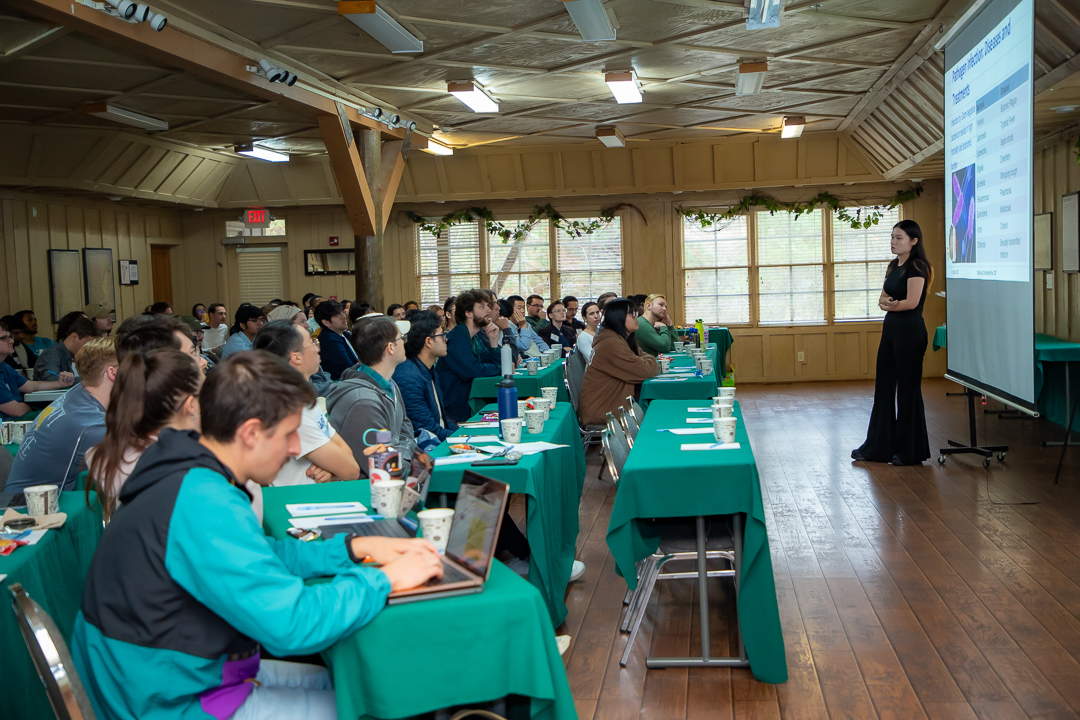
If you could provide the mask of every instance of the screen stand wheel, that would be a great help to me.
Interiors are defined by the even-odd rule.
[[[939,463],[945,463],[946,456],[957,454],[975,454],[983,457],[983,467],[988,467],[992,458],[996,453],[999,461],[1003,461],[1009,446],[979,446],[977,440],[975,400],[977,394],[969,388],[965,388],[965,393],[968,400],[970,442],[966,444],[958,441],[948,440],[949,446],[940,450]]]

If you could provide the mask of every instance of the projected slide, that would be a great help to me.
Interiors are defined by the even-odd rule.
[[[1032,143],[1032,72],[1031,51],[1032,3],[1023,1],[946,73],[945,98],[946,132],[946,216],[948,223],[946,277],[1027,282],[1030,276],[1031,241],[1030,178]]]

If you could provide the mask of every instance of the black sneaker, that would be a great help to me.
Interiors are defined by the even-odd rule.
[[[866,461],[865,456],[861,452],[861,447],[856,449],[852,450],[850,455],[853,460],[858,461]]]

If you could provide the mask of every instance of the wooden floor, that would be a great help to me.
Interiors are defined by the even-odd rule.
[[[582,505],[578,555],[587,565],[586,576],[568,590],[569,616],[560,631],[574,636],[564,660],[581,720],[608,718],[1071,718],[1080,712],[1080,449],[1070,451],[1061,487],[1051,485],[1059,450],[1039,447],[1039,441],[1060,435],[1060,428],[1047,422],[979,414],[980,441],[1011,445],[1006,461],[984,470],[979,459],[968,455],[911,468],[851,462],[849,452],[863,441],[870,408],[871,382],[748,386],[739,389],[739,399],[759,467],[790,680],[779,686],[757,683],[748,670],[645,670],[649,654],[684,655],[698,647],[694,581],[667,581],[658,585],[627,669],[617,664],[628,637],[617,632],[625,585],[616,573],[604,540],[615,492],[610,480],[598,480],[599,456],[591,451]],[[931,446],[936,451],[948,438],[967,439],[966,400],[944,395],[957,387],[940,379],[923,384]],[[726,652],[725,609],[713,608],[714,652]],[[713,580],[712,597],[730,596],[721,580]],[[994,504],[1035,500],[1037,505]]]

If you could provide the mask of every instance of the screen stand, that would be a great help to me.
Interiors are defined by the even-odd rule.
[[[1069,420],[1066,428],[1065,439],[1061,444],[1062,448],[1061,454],[1055,475],[1054,482],[1056,486],[1059,482],[1059,478],[1067,449],[1070,445],[1070,438],[1078,404],[1080,406],[1080,396],[1073,401],[1071,410],[1069,414]]]
[[[970,441],[968,445],[958,441],[948,440],[949,447],[941,449],[938,460],[939,464],[944,464],[947,455],[962,454],[975,454],[983,457],[983,466],[988,468],[995,452],[999,461],[1003,461],[1009,446],[979,446],[977,442],[976,417],[975,403],[976,393],[969,388],[965,388],[965,394],[968,400]]]

